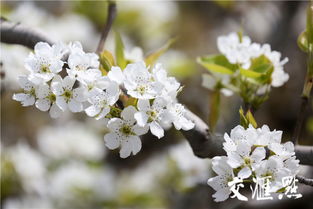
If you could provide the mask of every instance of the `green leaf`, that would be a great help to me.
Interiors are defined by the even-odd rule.
[[[247,127],[248,129],[249,123],[246,117],[245,116],[244,112],[242,108],[242,106],[239,110],[240,118],[240,125],[244,127],[246,129]]]
[[[308,32],[304,31],[298,36],[297,42],[298,46],[302,51],[307,52],[309,51],[308,48],[309,47],[307,33]]]
[[[106,75],[109,70],[110,72],[111,67],[115,65],[114,57],[113,56],[109,51],[105,50],[100,54],[100,69],[103,75]]]
[[[214,56],[200,57],[197,60],[197,62],[207,69],[211,71],[223,74],[232,74],[236,71],[237,67],[236,65],[230,63],[224,55],[212,55]]]
[[[271,81],[271,76],[274,69],[272,62],[264,55],[259,56],[259,57],[252,59],[250,68],[246,70],[244,69],[240,69],[240,73],[244,76],[253,80],[249,80],[258,84],[263,84],[270,83]]]
[[[124,55],[124,45],[122,41],[122,39],[119,33],[117,32],[115,32],[115,53],[117,65],[122,69],[126,68],[127,62]]]
[[[242,125],[245,129],[249,127],[249,123],[250,124],[255,128],[257,128],[257,123],[253,115],[249,109],[246,113],[246,115],[244,112],[242,108],[242,106],[239,110],[240,117],[240,121],[241,127]]]
[[[257,123],[253,115],[249,109],[246,114],[246,118],[249,124],[250,124],[255,128],[257,128]]]
[[[165,45],[148,55],[145,59],[145,62],[147,66],[152,66],[162,54],[164,54],[176,40],[176,38],[171,38],[173,39],[168,40]]]
[[[219,117],[220,105],[220,92],[221,91],[218,90],[214,91],[211,99],[210,114],[209,119],[209,123],[210,129],[213,133],[215,131],[216,125]]]

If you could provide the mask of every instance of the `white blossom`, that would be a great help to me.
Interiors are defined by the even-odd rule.
[[[241,40],[238,34],[233,32],[226,36],[222,36],[218,37],[217,41],[217,45],[220,52],[225,55],[230,63],[234,64],[238,64],[242,65],[243,68],[247,69],[249,68],[251,64],[251,59],[250,61],[251,55],[249,49],[251,43],[251,39],[250,38],[246,36],[242,36]]]
[[[69,56],[68,60],[68,64],[69,68],[67,70],[68,75],[72,77],[79,77],[83,78],[85,74],[85,72],[89,69],[97,69],[99,66],[99,58],[97,54],[93,53],[85,53],[81,48],[81,46],[73,44],[72,48],[72,52]]]
[[[83,103],[86,99],[86,89],[82,87],[74,88],[73,90],[73,86],[76,80],[68,76],[66,76],[63,80],[58,74],[53,80],[51,84],[51,87],[52,91],[56,96],[56,103],[59,108],[64,111],[65,111],[68,107],[70,111],[75,112],[80,112],[83,110],[83,106],[82,101]]]
[[[120,90],[115,82],[111,82],[110,85],[108,85],[106,89],[102,90],[97,88],[93,89],[90,93],[88,100],[91,104],[92,105],[85,109],[86,114],[91,117],[95,117],[98,120],[104,118],[110,111],[111,106],[113,106],[117,101],[119,97]]]
[[[41,84],[39,83],[50,81],[55,75],[61,71],[64,63],[61,59],[63,55],[64,55],[66,51],[66,47],[63,44],[59,43],[52,46],[48,44],[43,42],[40,42],[35,45],[34,51],[35,52],[30,54],[28,58],[26,59],[25,64],[26,69],[30,71],[29,79],[36,84]]]
[[[49,113],[52,118],[58,118],[62,113],[63,112],[56,103],[56,95],[51,91],[50,86],[45,83],[37,87],[37,92],[36,94],[38,99],[35,104],[38,109],[42,111],[48,111],[49,109]]]
[[[183,105],[179,103],[175,103],[173,104],[169,104],[167,107],[170,119],[174,125],[177,130],[181,130],[179,129],[185,130],[189,130],[193,128],[195,124],[190,120],[186,118],[186,111]]]
[[[139,136],[145,134],[148,130],[148,126],[142,127],[138,126],[134,117],[135,112],[136,114],[136,109],[132,106],[127,106],[121,113],[121,118],[112,118],[108,123],[108,127],[110,132],[104,136],[104,138],[106,145],[109,149],[115,149],[121,146],[120,153],[120,158],[127,158],[131,153],[136,154],[140,151],[141,147],[141,141]]]
[[[25,92],[21,93],[14,94],[12,98],[17,101],[21,102],[22,106],[30,106],[34,104],[36,99],[36,90],[37,86],[32,82],[29,80],[27,76],[19,76],[18,78],[18,82],[20,86],[24,91]]]
[[[208,179],[208,185],[212,187],[216,192],[213,194],[213,198],[214,196],[216,202],[218,202],[223,201],[227,199],[231,193],[231,191],[228,185],[228,182],[232,181],[234,177],[233,169],[227,164],[227,157],[223,156],[217,156],[212,159],[212,168],[217,175],[215,177]]]
[[[147,125],[151,128],[150,129],[151,133],[161,139],[164,135],[164,130],[161,125],[161,121],[167,116],[165,114],[166,102],[163,98],[159,97],[154,100],[152,105],[151,106],[149,100],[143,100],[139,99],[138,102],[137,106],[139,111],[134,115],[138,125],[143,127]]]
[[[125,76],[124,85],[129,95],[135,98],[142,99],[152,99],[156,97],[161,91],[162,90],[162,86],[159,82],[155,81],[153,81],[151,73],[150,73],[146,67],[144,62],[136,62],[138,63],[128,64],[126,67],[123,72],[124,76]]]

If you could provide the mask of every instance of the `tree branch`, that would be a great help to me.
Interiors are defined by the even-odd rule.
[[[296,176],[297,180],[298,178],[299,183],[306,184],[304,185],[312,186],[313,188],[313,179],[309,179],[301,176]]]
[[[40,41],[49,43],[51,45],[55,42],[42,33],[38,31],[33,29],[29,29],[29,28],[18,23],[14,23],[1,19],[0,21],[1,27],[0,32],[1,30],[0,36],[1,34],[1,42],[11,44],[16,44],[25,46],[31,49],[34,49],[35,44],[39,42]]]
[[[219,136],[213,135],[208,132],[209,128],[207,124],[200,118],[191,111],[187,110],[186,117],[195,123],[195,128],[191,130],[187,131],[181,131],[184,136],[191,146],[195,155],[201,158],[211,158],[215,156],[222,155],[226,155],[222,147],[223,137]],[[34,46],[38,42],[42,41],[44,42],[48,40],[49,45],[54,43],[44,36],[41,35],[36,31],[20,26],[18,26],[24,30],[16,30],[16,25],[11,23],[6,25],[6,22],[1,21],[1,26],[0,28],[2,36],[7,37],[11,34],[10,42],[2,37],[1,42],[13,44],[19,44],[30,48]],[[305,146],[297,145],[295,149],[297,159],[299,159],[301,164],[308,165],[313,165],[313,146]],[[9,25],[14,28],[9,28],[8,25]],[[25,34],[29,34],[26,37]]]
[[[112,1],[109,1],[108,12],[108,14],[106,22],[101,34],[101,37],[97,48],[96,53],[99,54],[103,51],[105,41],[111,28],[116,15],[116,3]]]

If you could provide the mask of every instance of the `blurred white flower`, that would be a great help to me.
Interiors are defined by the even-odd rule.
[[[76,122],[69,122],[65,125],[47,127],[41,130],[38,134],[37,140],[39,147],[40,151],[50,159],[53,160],[63,160],[70,159],[74,158],[84,160],[95,161],[100,160],[104,157],[105,151],[101,138],[91,130],[84,124]]]
[[[202,183],[205,182],[208,177],[208,173],[207,171],[209,167],[209,159],[200,159],[194,155],[194,154],[187,141],[181,143],[170,148],[169,153],[170,158],[174,160],[177,164],[178,167],[181,171],[183,175],[183,179],[185,186],[190,187],[191,187],[198,183]]]
[[[8,158],[13,164],[16,171],[21,179],[22,185],[26,192],[30,193],[35,192],[38,194],[43,194],[45,191],[45,178],[46,172],[45,163],[40,154],[34,150],[30,148],[27,144],[23,143],[19,143],[12,147],[9,147],[6,151]]]
[[[136,154],[141,150],[141,141],[139,136],[145,134],[148,130],[148,126],[142,127],[136,124],[136,119],[135,121],[134,114],[136,113],[136,109],[132,106],[127,106],[121,113],[121,118],[123,119],[117,118],[112,118],[108,123],[108,127],[110,132],[104,136],[104,138],[106,145],[109,149],[115,149],[121,146],[120,153],[120,158],[127,158],[131,153]]]
[[[5,200],[3,205],[3,209],[51,209],[55,208],[52,206],[52,204],[49,199],[42,198],[35,196],[28,195],[20,198],[10,198]]]
[[[98,190],[98,184],[103,181],[102,177],[107,177],[102,174],[103,171],[101,169],[91,168],[85,164],[81,162],[77,162],[73,161],[66,164],[60,167],[60,168],[50,175],[49,193],[54,200],[58,202],[76,201],[84,195],[88,195],[93,198],[98,197],[99,199],[99,194],[97,194]],[[110,184],[105,186],[114,186],[108,181],[105,182]],[[101,198],[106,200],[106,196],[102,196]],[[104,194],[111,197],[113,196],[109,194]],[[104,187],[102,190],[105,191]]]

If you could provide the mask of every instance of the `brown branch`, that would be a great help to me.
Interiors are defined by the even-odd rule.
[[[299,183],[306,184],[304,185],[312,186],[313,188],[313,179],[309,179],[301,176],[296,176],[297,180],[298,178]]]
[[[211,158],[215,156],[222,155],[226,155],[222,148],[223,138],[222,136],[218,136],[208,133],[209,128],[207,124],[200,118],[191,111],[187,110],[186,117],[195,123],[195,128],[191,130],[187,131],[181,131],[184,136],[189,143],[195,155],[201,158]],[[2,23],[1,21],[1,34],[14,31],[13,37],[10,42],[5,42],[5,43],[18,44],[30,47],[29,41],[22,40],[26,38],[33,41],[32,43],[49,40],[48,38],[38,35],[36,31],[28,29],[23,27],[23,30],[12,30],[9,28],[3,30]],[[301,146],[299,145],[295,147],[296,156],[300,161],[301,164],[306,165],[313,165],[313,146]],[[24,34],[26,33],[30,35],[26,37]],[[15,25],[11,23],[11,26],[14,27]],[[54,42],[47,42],[51,44]],[[3,39],[0,41],[4,42]]]
[[[1,42],[11,44],[16,44],[25,46],[31,49],[34,49],[35,44],[39,42],[40,41],[49,43],[50,45],[56,42],[52,40],[42,33],[38,31],[33,29],[29,29],[29,28],[18,23],[14,23],[1,19],[0,21],[1,27],[0,32],[1,30]]]
[[[109,1],[108,12],[107,19],[102,31],[100,40],[97,48],[96,53],[99,54],[103,51],[104,47],[104,44],[110,30],[112,26],[114,20],[116,16],[116,3],[112,1]]]

